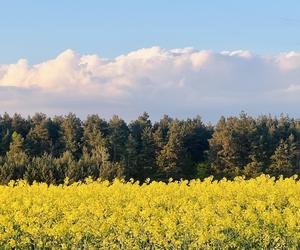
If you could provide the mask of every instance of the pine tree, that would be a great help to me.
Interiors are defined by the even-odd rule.
[[[155,147],[156,155],[158,155],[163,148],[165,146],[167,142],[165,138],[163,137],[163,133],[162,128],[158,127],[155,131],[154,129],[153,138],[155,143]]]
[[[47,183],[48,184],[58,184],[59,176],[56,164],[55,163],[54,159],[51,155],[47,154],[44,154],[44,155],[32,158],[32,159],[28,165],[24,174],[24,179],[31,183],[34,181]]]
[[[195,176],[197,171],[197,166],[198,164],[206,162],[206,153],[209,147],[208,141],[211,137],[212,133],[212,129],[204,125],[199,116],[194,119],[189,119],[183,122],[183,145],[188,155],[193,163],[185,167],[183,172],[185,177],[191,176]]]
[[[28,133],[30,129],[31,123],[30,125],[30,121],[28,118],[27,120],[23,118],[20,114],[14,114],[11,120],[11,125],[12,131],[14,131],[21,135],[24,138],[26,138],[26,136]]]
[[[99,144],[107,146],[108,141],[107,139],[108,133],[109,135],[109,130],[107,122],[103,120],[97,115],[92,115],[87,117],[87,119],[84,124],[83,131],[84,140],[84,144],[87,148],[89,152],[99,145]]]
[[[248,178],[254,178],[262,174],[263,172],[263,167],[264,167],[262,163],[255,159],[253,159],[253,161],[247,164],[244,168],[242,173]]]
[[[70,184],[71,183],[76,182],[82,180],[82,177],[83,175],[81,167],[76,160],[73,155],[70,151],[66,151],[59,160],[56,164],[61,177],[62,178],[62,173],[64,173],[63,180],[61,179],[59,180],[62,181],[66,178],[68,178]]]
[[[157,158],[157,164],[164,177],[167,178],[171,177],[176,179],[184,177],[184,169],[190,167],[191,161],[184,146],[183,142],[182,129],[179,121],[174,121],[169,131],[168,139],[168,143],[164,147],[160,153]]]
[[[125,156],[123,160],[123,164],[125,168],[124,170],[125,172],[124,173],[127,178],[127,179],[132,178],[136,179],[138,176],[138,158],[137,145],[136,141],[131,134],[129,134],[126,145],[126,149]]]
[[[32,117],[31,122],[31,126],[32,126],[28,134],[27,135],[26,142],[28,150],[31,156],[40,156],[46,153],[50,155],[52,147],[52,142],[50,137],[49,128],[51,123],[50,119],[46,117],[46,115],[41,113],[37,113]]]
[[[120,162],[124,157],[126,149],[126,145],[129,132],[127,125],[124,120],[121,119],[117,116],[113,116],[111,120],[109,122],[109,146],[110,154],[112,162]]]
[[[105,162],[107,163],[103,164],[100,170],[100,179],[104,180],[108,180],[111,181],[115,179],[124,179],[125,170],[123,165],[121,163],[117,162]]]
[[[297,150],[297,146],[293,135],[290,135],[288,139],[289,140],[283,141],[285,140],[281,139],[279,144],[271,158],[272,159],[272,163],[269,167],[268,172],[272,175],[279,176],[277,175],[282,175],[285,177],[291,176],[295,171],[296,166]]]
[[[9,150],[9,146],[11,141],[13,131],[12,126],[12,120],[10,116],[6,113],[5,112],[3,116],[0,116],[0,154],[1,156],[5,156],[6,152]]]
[[[12,135],[12,141],[10,144],[9,151],[6,153],[5,162],[1,169],[0,174],[0,181],[3,183],[7,183],[11,180],[13,180],[22,179],[25,171],[26,166],[28,163],[28,157],[24,151],[23,147],[24,145],[24,140],[18,133],[14,132]]]
[[[131,170],[130,177],[138,180],[142,180],[145,178],[149,177],[151,171],[149,170],[153,168],[154,159],[155,155],[155,150],[153,137],[152,130],[152,124],[149,118],[149,115],[145,112],[140,116],[139,116],[137,120],[133,121],[129,124],[130,135],[129,139],[130,141],[127,147],[127,152],[132,152],[131,162],[131,166],[126,165]]]
[[[96,146],[89,152],[86,147],[84,147],[82,156],[78,163],[80,170],[82,173],[82,179],[84,179],[88,177],[95,179],[99,178],[102,167],[103,169],[109,162],[109,155],[108,150],[104,145],[99,143],[98,145],[94,145]]]
[[[69,113],[64,119],[62,124],[63,132],[64,139],[66,147],[66,150],[71,152],[75,159],[79,159],[81,155],[82,151],[82,145],[83,131],[82,124],[80,119],[76,117],[76,115],[72,113]]]
[[[254,119],[248,116],[244,113],[241,113],[239,117],[231,117],[226,120],[223,116],[217,124],[214,132],[209,142],[210,147],[209,152],[209,157],[214,175],[218,177],[224,177],[232,178],[243,173],[244,167],[251,163],[256,156],[253,151],[253,146],[257,139],[256,123]]]
[[[155,153],[155,142],[154,140],[152,131],[150,127],[145,127],[142,133],[141,140],[141,149],[139,155],[139,161],[138,163],[140,167],[139,173],[138,174],[141,179],[151,178],[154,174],[156,170]]]

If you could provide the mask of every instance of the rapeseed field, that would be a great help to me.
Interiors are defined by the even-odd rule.
[[[242,178],[237,178],[233,181],[224,180],[218,181],[208,178],[203,181],[197,180],[188,181],[148,182],[141,185],[137,182],[127,182],[116,180],[112,183],[88,180],[83,183],[66,184],[57,186],[40,183],[29,185],[23,181],[12,182],[7,186],[0,186],[0,249],[161,249],[296,249],[300,247],[300,183],[296,177],[276,180],[264,175],[254,179],[246,180]]]

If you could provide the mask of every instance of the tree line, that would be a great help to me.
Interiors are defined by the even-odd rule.
[[[18,114],[11,116],[6,113],[0,116],[0,183],[5,184],[11,180],[24,179],[31,183],[35,181],[56,184],[63,183],[66,178],[71,182],[81,181],[88,177],[106,179],[111,180],[115,178],[133,179],[143,181],[147,179],[156,180],[204,178],[213,174],[216,178],[233,178],[241,174],[249,178],[255,177],[263,173],[278,176],[282,175],[286,177],[299,173],[300,167],[300,121],[283,115],[278,118],[270,116],[261,116],[254,118],[242,112],[238,117],[221,117],[215,126],[203,122],[199,116],[192,119],[181,120],[172,118],[166,115],[156,122],[152,123],[147,112],[129,123],[117,116],[113,116],[108,122],[97,115],[90,115],[83,121],[73,113],[63,116],[48,117],[42,113],[36,113],[33,117],[24,118]]]

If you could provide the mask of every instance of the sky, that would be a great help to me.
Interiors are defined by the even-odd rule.
[[[128,120],[136,118],[142,111],[148,111],[151,117],[156,120],[166,113],[179,118],[185,118],[199,114],[204,120],[214,122],[222,115],[236,115],[242,110],[252,115],[270,113],[276,115],[283,113],[299,117],[300,72],[300,1],[240,1],[236,0],[184,1],[133,1],[96,1],[88,0],[34,1],[0,0],[0,112],[19,113],[25,115],[41,112],[51,115],[73,112],[84,118],[88,113],[98,113],[107,119],[116,113]]]

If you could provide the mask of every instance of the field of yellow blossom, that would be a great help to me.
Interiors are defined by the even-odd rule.
[[[116,181],[112,183],[106,182],[88,181],[84,183],[77,183],[70,185],[50,186],[36,183],[30,186],[24,182],[12,183],[7,186],[0,186],[0,249],[14,249],[107,249],[224,249],[233,248],[254,249],[285,249],[289,248],[296,249],[300,247],[300,182],[294,178],[275,180],[267,176],[262,176],[255,179],[247,180],[239,177],[233,181],[213,181],[211,177],[203,181],[197,180],[165,183],[161,182],[153,182],[141,185],[137,183]]]

